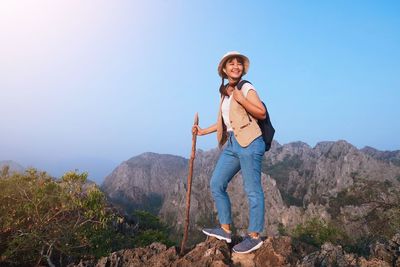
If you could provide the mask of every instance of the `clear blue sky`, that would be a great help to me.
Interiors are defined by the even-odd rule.
[[[251,61],[249,74],[245,77],[253,83],[268,107],[276,130],[276,140],[282,144],[297,141],[303,141],[313,146],[320,141],[346,140],[359,148],[369,145],[381,150],[400,150],[400,51],[400,1],[186,1],[180,0],[139,1],[0,1],[0,160],[14,160],[25,166],[35,166],[57,175],[69,170],[89,171],[91,178],[99,181],[121,162],[146,151],[173,154],[188,157],[191,145],[191,126],[195,112],[199,113],[200,125],[204,127],[215,122],[219,102],[218,89],[220,81],[216,69],[221,56],[227,51],[237,50],[247,55]],[[216,147],[216,136],[212,135],[198,138],[198,148],[206,150]]]

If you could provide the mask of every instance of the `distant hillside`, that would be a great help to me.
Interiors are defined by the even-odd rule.
[[[9,171],[12,172],[24,172],[25,170],[25,168],[16,162],[15,161],[7,160],[3,160],[5,161],[0,161],[0,169],[1,169],[6,166],[9,166]]]
[[[178,156],[168,155],[164,155],[153,153],[145,153],[132,158],[122,163],[109,175],[105,179],[102,185],[102,190],[106,191],[108,196],[113,203],[123,207],[129,212],[135,209],[144,209],[154,213],[158,213],[165,199],[172,190],[178,181],[183,182],[186,175],[187,163],[187,159]]]

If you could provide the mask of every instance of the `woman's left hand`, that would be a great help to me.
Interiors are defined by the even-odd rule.
[[[233,96],[235,100],[239,103],[242,103],[245,99],[245,98],[241,90],[240,90],[235,87],[235,88],[233,92]]]

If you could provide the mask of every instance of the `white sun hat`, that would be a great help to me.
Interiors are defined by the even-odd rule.
[[[250,63],[249,59],[248,58],[237,51],[231,51],[227,53],[222,57],[218,66],[218,72],[219,76],[223,78],[227,78],[226,74],[223,71],[223,66],[225,65],[226,61],[233,57],[239,57],[243,59],[244,68],[243,73],[244,76],[248,71]]]

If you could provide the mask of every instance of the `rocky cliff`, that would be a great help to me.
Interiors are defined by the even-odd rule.
[[[165,199],[172,190],[174,186],[182,181],[186,175],[187,167],[187,159],[181,157],[170,155],[162,155],[154,153],[145,153],[121,163],[108,177],[106,177],[101,189],[107,194],[111,201],[127,210],[128,213],[135,209],[142,209],[151,211],[157,213],[160,209]]]
[[[283,145],[274,142],[270,151],[264,155],[262,183],[266,198],[265,235],[276,236],[280,228],[291,229],[313,217],[317,217],[344,227],[345,231],[355,238],[374,232],[388,236],[393,235],[400,226],[399,222],[390,218],[399,218],[400,188],[400,151],[383,152],[368,147],[360,150],[345,141],[319,143],[313,148],[302,142],[296,142]],[[177,232],[181,231],[184,221],[186,182],[188,160],[181,157],[151,153],[145,153],[122,163],[106,178],[102,187],[111,200],[128,210],[143,208],[155,212]],[[208,151],[197,150],[194,169],[191,204],[191,240],[195,242],[203,238],[199,230],[204,227],[217,224],[217,218],[209,187],[209,181],[220,151],[215,149]],[[242,185],[240,172],[229,185],[228,192],[231,197],[234,225],[240,235],[245,231],[248,221],[248,204]],[[387,227],[380,229],[381,223],[386,223]]]

